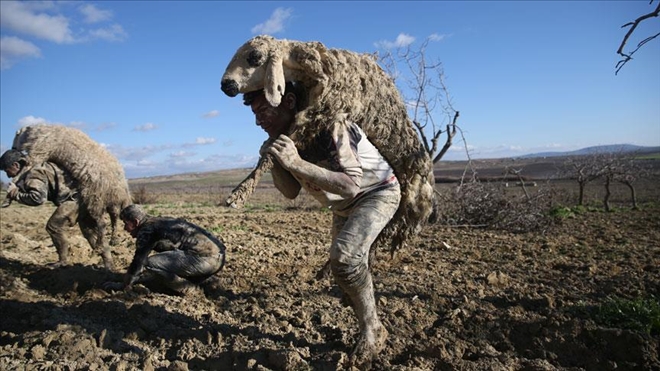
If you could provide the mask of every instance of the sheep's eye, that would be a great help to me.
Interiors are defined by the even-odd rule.
[[[256,50],[252,50],[249,54],[247,58],[247,61],[250,67],[259,67],[262,63],[263,65],[263,55],[260,51]]]

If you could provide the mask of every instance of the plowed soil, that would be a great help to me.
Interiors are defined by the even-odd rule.
[[[47,266],[58,259],[44,226],[54,207],[28,207],[15,204],[0,211],[0,370],[343,370],[358,328],[351,309],[341,304],[341,292],[331,280],[314,277],[327,258],[331,214],[321,210],[247,209],[237,210],[198,204],[164,204],[146,207],[151,214],[183,217],[208,229],[225,241],[228,251],[226,268],[203,286],[203,291],[185,298],[155,291],[107,292],[100,288],[103,282],[119,279],[133,257],[134,241],[122,229],[120,245],[113,247],[116,269],[113,273],[101,268],[99,256],[91,250],[76,228],[72,230],[72,265],[55,269]],[[641,211],[591,212],[566,220],[545,233],[515,234],[490,230],[429,225],[404,249],[391,258],[387,252],[379,252],[373,271],[379,313],[390,334],[384,351],[372,365],[375,370],[660,370],[659,334],[601,325],[594,320],[589,311],[610,298],[660,297],[660,207],[647,207]]]

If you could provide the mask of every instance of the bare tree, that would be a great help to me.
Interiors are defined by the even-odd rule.
[[[445,82],[445,75],[443,65],[439,60],[434,62],[427,60],[427,48],[431,38],[426,38],[419,48],[414,49],[409,46],[402,48],[397,48],[393,51],[389,50],[380,58],[380,62],[395,80],[404,80],[410,93],[403,96],[412,111],[412,120],[423,144],[425,149],[435,164],[441,160],[453,143],[453,139],[459,129],[457,123],[460,114],[453,106],[451,96]],[[445,144],[440,148],[439,142],[442,134],[446,134]],[[405,66],[405,72],[401,72],[398,67],[400,65]]]
[[[461,181],[462,185],[469,168],[472,172],[472,181],[476,180],[476,172],[473,167],[464,134],[457,123],[460,113],[453,107],[452,98],[445,82],[445,75],[443,66],[440,61],[429,61],[427,57],[427,48],[432,39],[427,37],[418,48],[414,49],[410,45],[386,51],[380,59],[381,64],[398,85],[402,79],[408,89],[400,89],[408,106],[412,111],[412,120],[424,148],[435,165],[441,160],[452,145],[455,135],[459,132],[464,143],[468,161]],[[439,207],[436,196],[434,200],[433,211],[428,221],[433,223],[439,219]],[[445,143],[439,148],[442,134],[446,135]],[[403,66],[403,73],[398,67]]]
[[[651,18],[658,17],[660,14],[660,1],[654,11],[650,12],[639,17],[636,20],[626,23],[621,28],[630,27],[619,46],[617,53],[623,57],[616,65],[616,70],[615,74],[617,74],[626,63],[632,59],[632,55],[640,49],[644,45],[660,35],[660,33],[657,33],[644,39],[638,43],[636,48],[630,52],[624,52],[624,49],[629,39],[641,22]],[[650,0],[649,5],[651,5],[654,0]]]
[[[622,167],[622,172],[618,174],[616,180],[624,184],[629,188],[631,196],[631,203],[632,209],[638,210],[636,194],[634,183],[638,180],[650,176],[651,171],[638,160],[634,158],[628,158],[624,159],[624,163]]]
[[[649,169],[642,165],[641,161],[633,154],[626,154],[620,153],[613,153],[603,157],[603,167],[602,172],[605,179],[605,185],[606,191],[604,199],[604,207],[606,211],[610,211],[609,197],[611,196],[610,188],[611,182],[619,182],[627,186],[630,191],[632,209],[638,209],[635,189],[634,185],[637,180],[642,179],[650,175]]]
[[[520,184],[524,192],[525,196],[525,197],[528,201],[531,199],[529,194],[526,188],[526,183],[525,179],[521,175],[523,168],[518,169],[514,169],[508,166],[506,166],[504,171],[505,179],[507,175],[514,175],[517,177]]]
[[[578,205],[582,206],[584,203],[585,186],[602,175],[602,169],[600,159],[600,155],[592,154],[593,155],[572,156],[567,159],[564,164],[564,176],[577,181],[579,188]]]
[[[587,184],[596,179],[602,177],[604,181],[605,193],[603,199],[603,206],[606,211],[611,211],[610,199],[612,194],[611,189],[611,185],[615,182],[619,182],[627,186],[630,189],[632,208],[637,209],[636,191],[634,185],[636,181],[644,178],[650,176],[650,171],[635,154],[619,152],[612,153],[599,153],[581,156],[574,156],[567,159],[564,163],[564,167],[561,175],[577,181],[579,186],[579,192],[578,205],[584,205],[584,191]]]
[[[611,189],[610,187],[620,169],[619,157],[614,154],[608,154],[601,157],[602,167],[600,171],[605,180],[604,186],[605,188],[605,192],[603,200],[603,205],[606,212],[610,212],[611,210],[610,201],[611,193]]]

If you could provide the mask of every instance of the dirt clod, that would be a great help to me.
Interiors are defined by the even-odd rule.
[[[45,206],[36,208],[14,205],[0,211],[0,369],[173,370],[345,370],[358,333],[352,308],[342,305],[342,294],[331,278],[319,280],[315,277],[327,260],[331,214],[320,210],[240,210],[200,205],[194,206],[150,205],[149,212],[187,218],[215,232],[228,245],[226,269],[201,286],[199,295],[173,296],[154,290],[140,292],[104,292],[102,282],[120,279],[134,253],[134,241],[123,231],[113,253],[118,271],[110,272],[96,267],[100,259],[81,238],[73,238],[69,267],[48,268],[58,257],[43,226],[54,209]],[[389,333],[384,350],[371,362],[374,370],[527,370],[531,371],[580,370],[660,370],[659,334],[603,325],[593,319],[594,310],[608,298],[660,297],[660,207],[633,211],[585,213],[564,221],[545,234],[516,234],[487,230],[429,225],[391,260],[388,254],[379,254],[373,271],[379,317]]]

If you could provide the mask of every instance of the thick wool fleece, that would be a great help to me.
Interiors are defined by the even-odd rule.
[[[392,251],[402,247],[408,238],[416,233],[431,213],[434,194],[433,187],[432,161],[423,147],[408,115],[402,96],[392,80],[377,63],[374,56],[345,50],[326,48],[322,43],[285,40],[262,35],[251,39],[238,49],[226,69],[222,79],[223,91],[231,96],[264,88],[268,101],[275,106],[279,105],[286,81],[295,81],[303,84],[308,93],[306,107],[297,114],[291,135],[300,149],[304,148],[320,130],[343,120],[349,120],[359,124],[369,139],[392,166],[401,184],[402,198],[396,214],[380,235],[375,245],[382,245],[391,242]],[[272,161],[260,161],[261,171],[272,166]],[[237,195],[235,199],[244,200],[245,196]],[[242,187],[236,192],[246,192],[246,187]],[[261,172],[253,173],[251,177],[259,176]],[[257,183],[250,180],[249,185]]]
[[[118,160],[103,147],[81,131],[74,128],[57,125],[34,125],[22,128],[17,132],[13,142],[14,149],[26,152],[30,164],[38,164],[48,161],[55,163],[70,174],[77,185],[82,202],[92,217],[102,221],[104,212],[108,212],[113,220],[117,218],[121,209],[131,203],[131,197],[123,169]]]

